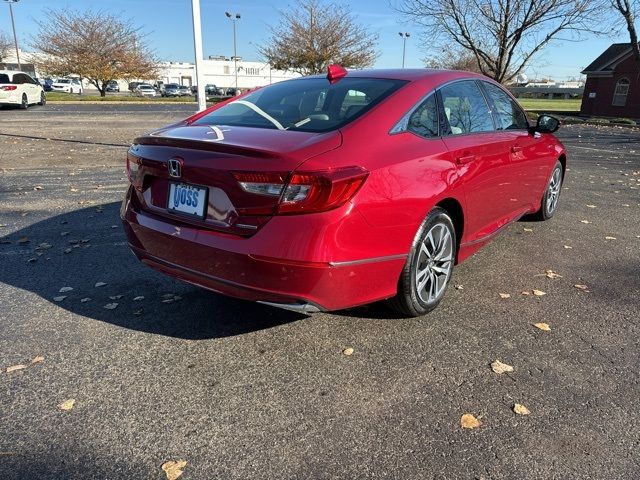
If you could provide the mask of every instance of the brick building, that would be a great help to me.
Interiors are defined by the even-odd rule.
[[[630,43],[621,43],[612,45],[581,72],[587,76],[581,107],[581,114],[590,116],[640,118],[640,65],[635,61]]]

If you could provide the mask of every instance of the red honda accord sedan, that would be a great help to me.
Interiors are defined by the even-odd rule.
[[[332,65],[327,76],[314,76],[279,82],[217,105],[187,119],[136,139],[126,157],[131,185],[122,204],[121,215],[130,246],[141,262],[162,272],[222,294],[305,312],[342,309],[385,299],[406,316],[419,316],[435,308],[444,296],[455,263],[465,260],[506,226],[527,214],[544,221],[555,215],[566,166],[565,148],[553,135],[559,121],[544,114],[533,127],[519,105],[502,86],[482,76],[466,72],[426,70],[392,70],[348,71]]]

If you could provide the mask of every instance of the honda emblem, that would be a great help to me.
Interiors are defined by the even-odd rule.
[[[175,158],[171,158],[168,162],[168,167],[169,175],[172,177],[176,178],[180,178],[181,176],[181,163],[179,159]]]

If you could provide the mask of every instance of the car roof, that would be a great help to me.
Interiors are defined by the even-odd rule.
[[[30,76],[30,74],[26,72],[13,70],[0,70],[0,74],[13,74],[11,75],[18,74],[25,74]]]
[[[451,80],[462,78],[476,78],[489,79],[486,76],[472,72],[455,70],[429,69],[424,68],[422,69],[374,69],[352,70],[347,70],[347,76],[343,78],[379,78],[412,81],[431,79],[440,81]],[[310,76],[306,78],[326,78],[326,74]]]

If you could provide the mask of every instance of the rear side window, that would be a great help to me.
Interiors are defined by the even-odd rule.
[[[442,87],[440,91],[445,114],[451,129],[450,134],[455,135],[493,131],[494,125],[490,110],[486,101],[476,82],[472,80],[456,82]]]
[[[0,74],[0,84],[8,84],[12,83],[8,75],[6,74]]]
[[[221,125],[315,132],[325,132],[338,129],[351,122],[391,95],[407,82],[402,80],[369,78],[344,78],[332,85],[326,78],[304,78],[277,83],[258,90],[240,99],[234,101],[197,120],[195,125]]]
[[[407,126],[407,130],[423,137],[431,138],[439,136],[439,124],[436,103],[436,98],[434,94],[432,94],[410,115]]]
[[[516,102],[505,92],[501,88],[487,82],[483,82],[483,86],[494,105],[494,115],[496,122],[496,126],[497,130],[527,129],[528,125],[525,114]]]

